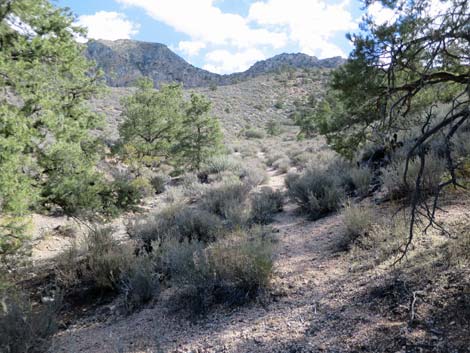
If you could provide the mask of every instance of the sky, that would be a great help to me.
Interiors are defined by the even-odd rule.
[[[345,37],[347,32],[358,32],[358,25],[363,14],[362,5],[358,0],[53,0],[57,6],[70,8],[77,15],[77,23],[88,28],[88,38],[113,40],[120,39],[133,39],[142,41],[163,43],[193,65],[218,73],[228,73],[244,71],[257,61],[285,52],[293,53],[300,52],[323,58],[338,56],[346,57],[353,47]]]

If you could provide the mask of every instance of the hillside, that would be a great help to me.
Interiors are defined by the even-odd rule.
[[[269,59],[255,63],[251,68],[244,72],[227,75],[219,75],[196,67],[190,64],[173,52],[165,45],[157,43],[151,43],[129,40],[108,41],[104,40],[93,40],[88,43],[86,56],[97,63],[98,67],[104,71],[107,84],[116,87],[131,86],[138,77],[149,77],[154,81],[156,86],[164,82],[180,82],[187,88],[231,84],[246,79],[287,68],[301,69],[324,68],[335,68],[344,62],[343,58],[338,57],[321,60],[305,54],[281,54]]]
[[[187,95],[193,90],[206,95],[212,104],[212,114],[220,119],[222,127],[227,138],[231,139],[244,128],[248,126],[258,129],[264,130],[266,123],[271,120],[275,120],[285,125],[291,125],[292,121],[288,117],[295,108],[294,101],[305,101],[310,94],[318,96],[323,93],[328,79],[329,69],[301,69],[260,75],[229,85],[225,85],[211,88],[207,87],[200,87],[186,90]],[[120,100],[125,96],[131,94],[134,88],[126,87],[109,87],[104,95],[93,100],[92,105],[93,109],[106,116],[107,123],[104,129],[104,135],[108,141],[115,141],[118,137],[117,127],[121,119],[121,109]]]

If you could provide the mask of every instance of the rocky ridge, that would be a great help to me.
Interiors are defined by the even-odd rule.
[[[198,68],[190,64],[173,52],[165,44],[125,40],[110,41],[102,40],[93,40],[88,43],[85,54],[90,59],[95,61],[98,67],[104,71],[106,82],[109,86],[118,87],[130,86],[140,77],[149,77],[154,81],[156,86],[166,82],[180,82],[187,88],[227,85],[268,73],[282,70],[286,68],[302,69],[325,68],[334,68],[342,64],[345,60],[340,57],[321,59],[301,53],[290,54],[284,53],[256,63],[244,72],[227,75],[221,75]]]

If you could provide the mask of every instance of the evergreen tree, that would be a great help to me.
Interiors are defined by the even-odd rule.
[[[300,130],[298,135],[298,139],[311,138],[315,136],[316,132],[316,128],[314,116],[315,109],[317,106],[318,102],[314,95],[309,95],[307,103],[304,104],[300,101],[295,104],[296,108],[294,112],[291,116],[291,118],[297,126],[299,126]]]
[[[0,2],[0,208],[1,215],[0,234],[0,255],[12,252],[20,246],[24,237],[24,228],[18,218],[26,215],[39,199],[53,196],[48,192],[52,186],[67,180],[67,185],[81,183],[84,175],[91,176],[96,158],[95,144],[88,131],[100,125],[101,119],[90,112],[85,101],[97,92],[96,74],[83,55],[83,47],[76,42],[76,37],[84,34],[83,30],[73,25],[74,18],[70,12],[56,8],[45,0],[7,0]],[[80,161],[80,168],[72,168],[68,173],[60,174],[69,157]],[[49,161],[59,150],[63,155],[52,167]],[[64,155],[65,151],[74,150],[74,155]]]
[[[400,131],[415,131],[407,149],[403,180],[404,184],[413,183],[416,187],[410,199],[411,207],[411,218],[408,241],[405,247],[405,253],[412,240],[415,222],[426,220],[429,227],[434,225],[438,196],[441,189],[449,185],[459,186],[457,169],[459,162],[454,159],[453,137],[470,122],[470,6],[468,0],[450,0],[437,2],[430,0],[386,0],[374,1],[366,0],[366,6],[376,1],[395,13],[395,17],[386,22],[376,23],[373,18],[366,17],[361,25],[362,33],[349,36],[355,46],[346,64],[334,73],[328,103],[336,100],[339,109],[321,109],[317,114],[317,121],[339,152],[353,153],[366,140],[382,140]],[[431,204],[427,204],[427,199],[421,189],[430,140],[439,135],[443,136],[443,151],[446,161],[449,178],[436,186],[435,198]],[[415,180],[408,180],[408,167],[413,158],[419,161],[420,170]],[[436,115],[437,105],[442,110]]]
[[[217,119],[210,116],[211,104],[204,96],[193,93],[187,106],[181,129],[177,135],[177,139],[178,143],[176,147],[179,155],[180,163],[187,166],[192,170],[199,170],[202,164],[209,157],[216,153],[221,148],[222,133]]]
[[[134,94],[123,99],[123,112],[124,120],[119,129],[122,142],[124,146],[124,150],[128,158],[137,160],[138,164],[149,166],[153,164],[168,160],[170,156],[172,148],[175,142],[176,135],[181,127],[182,120],[184,112],[184,105],[182,89],[180,85],[163,85],[158,91],[154,89],[152,80],[144,78],[137,82],[138,89]]]

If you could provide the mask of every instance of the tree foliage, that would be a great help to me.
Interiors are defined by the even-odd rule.
[[[439,185],[439,190],[450,184],[458,185],[456,171],[459,161],[455,160],[453,153],[454,148],[452,140],[457,131],[469,121],[470,83],[470,15],[469,2],[465,0],[434,1],[428,0],[381,0],[381,5],[395,12],[394,18],[384,23],[377,23],[372,17],[366,17],[361,25],[362,33],[350,35],[354,48],[346,64],[334,73],[329,94],[315,116],[317,125],[336,149],[344,154],[352,153],[366,140],[382,140],[394,133],[414,129],[418,131],[412,138],[411,146],[407,152],[404,174],[404,183],[414,182],[416,186],[412,199],[412,218],[408,247],[413,237],[413,228],[416,222],[424,218],[428,220],[428,227],[434,225],[437,198],[428,206],[421,191],[422,177],[430,142],[438,134],[442,134],[445,144],[444,152],[450,178]],[[413,159],[418,159],[421,171],[413,182],[407,179],[408,166]],[[366,1],[367,6],[376,1]],[[442,110],[438,115],[436,107]]]
[[[199,170],[203,162],[220,150],[222,137],[222,133],[217,119],[209,115],[211,108],[210,102],[203,96],[199,94],[193,93],[187,105],[181,128],[177,135],[177,144],[176,148],[178,155],[181,164],[187,166],[192,170]]]
[[[182,122],[184,109],[183,93],[180,85],[163,85],[158,91],[153,88],[153,81],[149,79],[145,78],[137,81],[137,91],[132,95],[123,99],[123,112],[124,120],[119,129],[120,135],[124,145],[124,149],[131,158],[136,159],[139,163],[150,166],[154,163],[159,163],[169,158],[176,134],[180,130]]]
[[[163,163],[176,164],[176,167],[186,166],[192,169],[199,169],[202,163],[219,149],[222,135],[217,119],[213,118],[209,115],[211,107],[210,102],[201,95],[193,93],[189,101],[184,100],[181,85],[163,85],[158,91],[153,88],[153,82],[148,79],[142,79],[137,82],[138,88],[136,92],[123,100],[124,109],[123,114],[124,120],[119,129],[122,141],[124,153],[128,160],[135,161],[141,166],[151,167]]]
[[[94,169],[97,156],[96,141],[89,133],[91,129],[97,128],[103,119],[90,112],[86,102],[98,89],[97,79],[98,75],[82,54],[83,48],[75,39],[85,33],[74,25],[74,17],[68,11],[56,8],[45,0],[8,0],[0,2],[0,171],[0,209],[1,215],[0,238],[0,254],[5,254],[20,246],[24,237],[22,223],[18,218],[27,214],[38,201],[55,201],[57,188],[62,187],[64,193],[75,194],[85,192],[89,194],[94,192],[93,183],[101,177]]]
[[[313,94],[308,97],[308,100],[306,104],[299,102],[296,104],[296,110],[291,114],[291,118],[300,129],[298,136],[299,139],[310,138],[314,137],[316,133],[317,129],[315,121],[315,113],[318,101]]]

